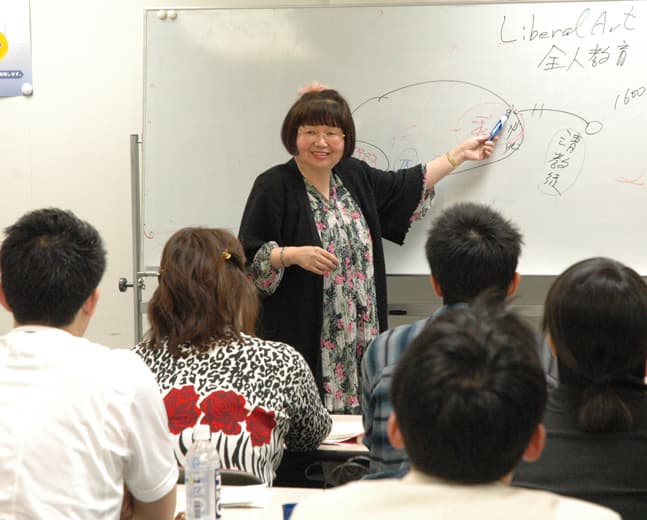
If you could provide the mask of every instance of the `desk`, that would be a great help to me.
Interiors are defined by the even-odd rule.
[[[266,490],[270,497],[265,507],[225,507],[223,511],[223,520],[280,520],[283,518],[282,513],[282,503],[296,502],[309,495],[324,492],[320,489],[304,488],[274,487]],[[176,514],[185,511],[186,502],[185,485],[177,485],[177,491]],[[223,486],[223,492],[228,493],[230,486]]]
[[[363,430],[361,415],[332,415],[333,423],[331,432],[317,450],[309,452],[295,452],[285,451],[274,482],[276,486],[285,487],[323,488],[330,479],[330,471],[335,467],[353,457],[360,456],[368,456],[368,450],[361,441]],[[339,442],[343,439],[353,439],[353,442]],[[306,468],[311,468],[308,472],[308,479],[306,475]]]

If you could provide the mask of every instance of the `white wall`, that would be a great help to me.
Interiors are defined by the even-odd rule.
[[[143,9],[147,7],[242,7],[267,7],[270,2],[245,0],[224,2],[197,0],[159,0],[153,3],[140,0],[31,0],[31,22],[34,94],[32,98],[0,98],[0,120],[3,126],[0,141],[0,166],[1,178],[0,227],[5,228],[25,212],[39,207],[54,206],[70,209],[96,226],[104,238],[108,252],[108,268],[101,285],[102,299],[87,334],[90,339],[115,347],[129,347],[134,339],[133,301],[132,292],[119,293],[116,282],[122,275],[132,280],[132,257],[129,136],[142,132]],[[304,1],[281,1],[280,5],[356,4],[369,3],[360,1]],[[10,315],[0,311],[0,333],[12,326]]]
[[[108,2],[93,0],[31,0],[31,23],[34,95],[30,98],[0,98],[0,120],[2,124],[0,143],[0,170],[2,174],[0,213],[0,227],[4,228],[28,210],[49,205],[68,208],[97,227],[104,238],[108,252],[108,268],[101,285],[102,300],[87,335],[92,339],[111,346],[131,346],[134,336],[132,293],[118,293],[117,281],[122,275],[132,279],[129,134],[141,133],[142,116],[143,8],[151,4],[138,0],[112,0]],[[156,6],[178,5],[206,6],[214,3],[194,0],[190,2],[157,1]],[[2,311],[0,315],[0,333],[12,326],[10,315]]]

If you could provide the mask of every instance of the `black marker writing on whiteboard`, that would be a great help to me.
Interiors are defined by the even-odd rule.
[[[502,129],[505,123],[509,117],[511,113],[511,109],[507,109],[506,111],[497,122],[494,127],[490,133],[488,140],[492,140]]]

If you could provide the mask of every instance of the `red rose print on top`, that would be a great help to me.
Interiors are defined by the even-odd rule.
[[[274,411],[267,411],[262,408],[257,406],[252,411],[246,419],[246,428],[250,434],[252,446],[258,447],[269,443],[271,438],[271,433],[276,424]]]
[[[221,431],[225,434],[233,435],[241,432],[241,427],[240,422],[244,420],[249,411],[245,406],[245,398],[233,391],[225,391],[219,390],[213,392],[201,402],[200,407],[206,416],[201,420],[201,423],[210,425],[212,431]]]
[[[169,391],[164,398],[164,402],[167,412],[169,429],[172,434],[180,434],[185,428],[194,426],[201,412],[197,406],[197,402],[199,398],[193,386],[185,386],[180,389],[174,388]]]

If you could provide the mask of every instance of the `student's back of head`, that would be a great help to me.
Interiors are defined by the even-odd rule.
[[[171,236],[164,246],[160,266],[159,284],[148,305],[148,317],[151,328],[148,335],[151,346],[159,346],[166,340],[170,353],[179,354],[178,345],[186,343],[197,349],[209,349],[206,345],[211,339],[222,337],[227,334],[253,333],[259,305],[257,293],[245,270],[245,256],[240,242],[227,230],[193,227],[188,227],[179,230]]]
[[[98,230],[69,211],[51,208],[31,211],[6,229],[6,237],[0,247],[1,290],[0,301],[14,316],[16,327],[0,337],[0,488],[11,492],[0,492],[0,509],[6,518],[118,518],[123,503],[130,504],[134,519],[172,519],[178,472],[159,390],[148,368],[133,354],[122,349],[110,349],[82,337],[99,301],[97,287],[105,269],[106,255]],[[125,502],[124,487],[129,491]]]
[[[134,348],[156,378],[166,406],[169,429],[176,437],[176,456],[183,466],[196,424],[209,424],[224,467],[250,473],[263,482],[271,483],[285,450],[306,451],[315,449],[329,432],[331,420],[321,401],[313,376],[303,357],[289,345],[255,337],[253,333],[259,305],[258,293],[245,268],[245,256],[240,242],[227,230],[191,227],[178,230],[166,241],[161,258],[159,284],[148,306],[148,316],[151,327],[147,338]]]
[[[26,324],[37,324],[60,327],[70,324],[83,304],[99,284],[106,266],[106,253],[100,236],[92,225],[77,218],[72,212],[54,208],[31,211],[5,230],[6,236],[0,248],[0,259],[1,281],[4,295],[17,323]]]
[[[515,276],[523,239],[517,227],[495,210],[485,205],[470,203],[459,203],[446,209],[434,222],[430,230],[425,248],[431,272],[442,293],[444,304],[450,304],[470,301],[487,288],[496,288],[504,296]]]
[[[484,483],[496,481],[508,475],[519,462],[542,419],[547,395],[545,377],[539,365],[535,349],[536,336],[530,327],[517,315],[479,299],[474,305],[452,309],[434,319],[417,337],[401,358],[395,372],[391,389],[391,397],[397,422],[412,466],[423,473],[443,479],[463,483]]]
[[[558,276],[550,288],[545,302],[544,327],[551,340],[558,359],[560,383],[573,385],[580,390],[579,426],[585,432],[615,432],[630,431],[633,426],[633,413],[622,397],[623,391],[633,388],[641,389],[647,352],[647,285],[635,271],[617,261],[606,258],[591,258],[575,264]]]

